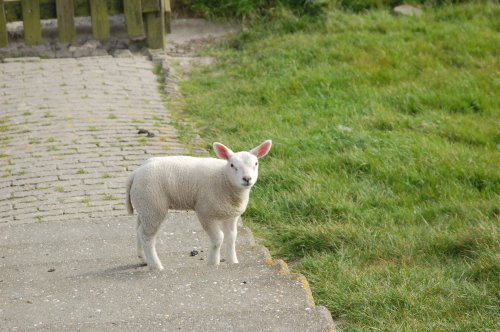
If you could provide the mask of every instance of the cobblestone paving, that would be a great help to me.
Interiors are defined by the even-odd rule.
[[[161,155],[185,154],[183,147],[176,139],[176,132],[169,121],[152,63],[144,57],[115,58],[107,56],[73,59],[21,59],[8,63],[0,63],[0,223],[18,224],[73,219],[101,218],[125,215],[124,199],[125,183],[128,173],[150,157]],[[138,129],[145,129],[155,134],[153,138],[138,133]]]

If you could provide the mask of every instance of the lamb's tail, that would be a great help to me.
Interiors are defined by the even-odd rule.
[[[134,211],[131,201],[130,191],[133,183],[134,177],[134,173],[132,173],[128,178],[126,184],[126,207],[129,214],[131,215],[135,212]]]

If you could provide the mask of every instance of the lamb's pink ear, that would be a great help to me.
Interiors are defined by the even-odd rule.
[[[250,153],[254,154],[258,158],[264,157],[269,151],[272,145],[272,141],[271,140],[267,140],[261,144],[257,147],[251,150]]]
[[[217,142],[215,142],[214,144],[213,142],[213,147],[217,156],[222,159],[228,160],[233,154],[233,151],[228,148],[222,144]]]

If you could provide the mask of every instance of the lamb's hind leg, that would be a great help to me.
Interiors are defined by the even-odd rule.
[[[146,261],[150,269],[157,270],[163,270],[163,267],[158,257],[156,250],[156,236],[158,231],[165,216],[162,214],[149,214],[146,216],[141,216],[141,222],[138,227],[137,232],[139,240],[142,245],[144,252]]]
[[[146,263],[144,252],[143,244],[141,238],[140,231],[139,233],[141,221],[140,223],[140,218],[138,215],[137,220],[136,232],[137,248],[137,252],[138,258],[142,261]]]

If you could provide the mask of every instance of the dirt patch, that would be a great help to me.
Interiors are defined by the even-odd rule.
[[[194,65],[209,65],[213,63],[214,59],[209,57],[202,57],[196,56],[199,50],[209,44],[240,32],[240,25],[228,23],[225,24],[217,23],[198,18],[191,19],[177,19],[172,21],[172,33],[168,36],[167,49],[167,54],[171,63],[179,68],[181,74],[187,77],[191,71]]]
[[[168,53],[173,56],[178,54],[181,55],[193,55],[195,51],[209,42],[214,41],[232,34],[238,33],[240,29],[239,25],[235,24],[227,23],[226,24],[211,22],[204,19],[196,18],[190,19],[177,19],[172,21],[172,32],[168,37]]]

